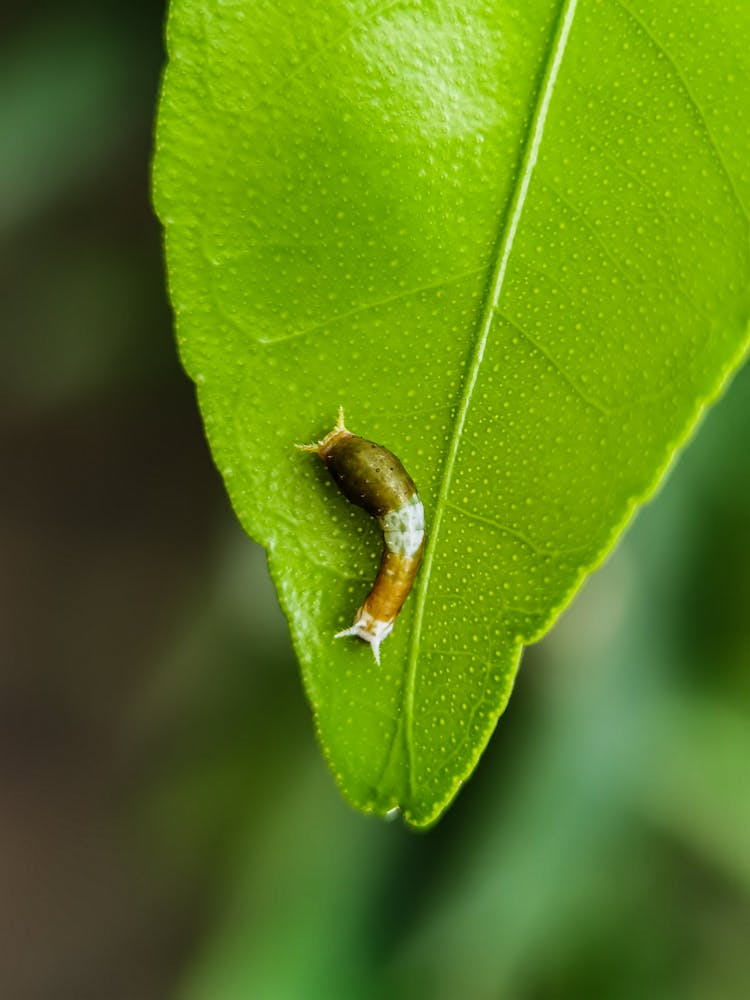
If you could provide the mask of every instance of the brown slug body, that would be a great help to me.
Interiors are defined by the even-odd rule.
[[[376,660],[380,662],[379,646],[389,634],[415,579],[424,551],[424,511],[414,483],[396,456],[382,446],[351,433],[344,425],[343,410],[340,407],[337,425],[318,443],[296,447],[317,453],[346,498],[376,517],[384,533],[384,548],[379,569],[372,588],[356,615],[353,625],[335,636],[356,636],[370,643]]]

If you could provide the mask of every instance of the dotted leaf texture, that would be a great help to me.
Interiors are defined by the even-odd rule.
[[[242,525],[267,550],[270,569],[289,622],[322,749],[345,796],[361,810],[385,814],[397,807],[415,828],[435,822],[474,767],[510,695],[523,645],[541,637],[649,495],[745,353],[748,337],[750,155],[750,5],[719,0],[289,0],[172,0],[167,31],[169,57],[158,116],[154,199],[165,230],[169,280],[183,364],[194,381],[212,451]],[[377,570],[382,539],[375,521],[343,500],[318,459],[293,448],[330,430],[341,404],[351,429],[397,453],[418,485],[426,513],[428,541],[421,573],[376,666],[368,645],[332,637],[349,625]]]

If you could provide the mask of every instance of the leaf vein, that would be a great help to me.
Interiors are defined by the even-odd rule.
[[[413,727],[417,664],[427,596],[436,549],[461,439],[488,340],[498,308],[510,257],[537,159],[551,101],[577,7],[577,0],[565,0],[560,12],[556,31],[548,56],[544,78],[541,83],[534,112],[529,122],[518,178],[509,207],[509,213],[498,243],[497,260],[491,279],[489,293],[465,380],[457,418],[443,468],[441,483],[435,510],[435,515],[416,592],[416,603],[404,689],[404,717],[409,793],[413,796],[414,780],[414,744]]]
[[[583,402],[607,418],[613,411],[594,397],[585,393],[555,357],[524,329],[506,314],[498,309],[495,315],[503,319],[524,339],[536,350],[543,355],[551,366],[570,387]]]
[[[676,77],[683,89],[715,153],[733,196],[739,208],[747,226],[750,220],[747,209],[735,185],[734,179],[727,166],[704,113],[700,105],[694,96],[679,65],[671,54],[657,38],[645,22],[622,0],[612,0],[640,30],[654,47],[663,57],[672,69]]]
[[[435,282],[413,287],[398,293],[356,306],[345,312],[332,316],[300,330],[295,330],[275,338],[269,337],[260,337],[256,338],[259,343],[265,346],[272,346],[312,334],[333,325],[375,309],[398,302],[423,292],[435,290],[458,283],[464,279],[481,273],[484,268],[474,268]]]

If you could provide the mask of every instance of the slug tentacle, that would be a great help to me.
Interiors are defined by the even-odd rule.
[[[424,511],[414,483],[396,456],[382,446],[353,434],[345,427],[343,411],[340,407],[336,426],[320,441],[310,445],[297,445],[299,449],[317,453],[324,462],[339,488],[349,501],[363,508],[378,520],[384,535],[384,548],[377,576],[351,627],[338,633],[334,637],[355,636],[370,643],[376,662],[380,664],[380,645],[389,634],[415,579],[424,551]]]

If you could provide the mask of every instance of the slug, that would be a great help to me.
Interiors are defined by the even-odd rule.
[[[380,664],[380,645],[391,632],[395,621],[411,589],[421,562],[424,548],[424,510],[413,481],[397,457],[384,447],[354,434],[345,427],[343,410],[340,406],[337,424],[321,441],[308,445],[296,445],[302,450],[316,453],[325,464],[339,489],[350,502],[363,508],[378,520],[384,535],[384,547],[379,570],[371,589],[355,616],[352,626],[338,633],[334,637],[355,636],[370,643],[375,660]]]

